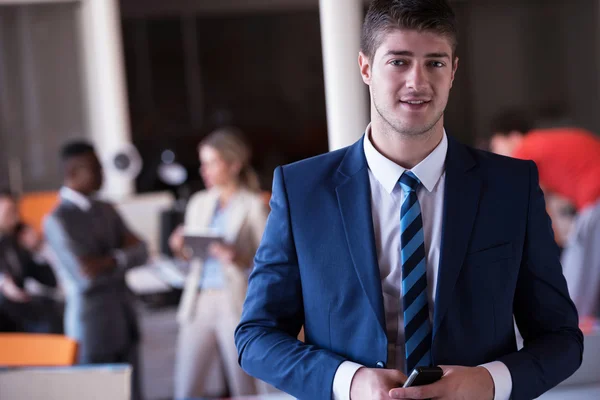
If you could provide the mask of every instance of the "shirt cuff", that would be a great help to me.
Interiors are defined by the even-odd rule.
[[[481,365],[481,367],[484,367],[490,374],[494,383],[494,400],[509,400],[512,392],[512,378],[509,370],[507,366],[503,363],[499,361],[493,362]]]
[[[33,254],[34,261],[35,261],[40,264],[45,263],[51,263],[52,257],[52,251],[49,246],[46,242],[44,242],[38,251]]]
[[[117,249],[113,251],[113,256],[117,264],[117,267],[122,268],[126,268],[128,263],[127,254],[123,251],[119,249]]]
[[[364,366],[353,362],[347,361],[343,361],[340,365],[336,371],[333,382],[333,400],[350,400],[350,393],[351,385],[354,375],[358,370]]]

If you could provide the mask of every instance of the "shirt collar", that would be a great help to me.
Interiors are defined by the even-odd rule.
[[[367,162],[369,168],[379,183],[384,187],[387,192],[391,194],[396,186],[401,176],[406,169],[398,165],[381,154],[373,145],[371,141],[371,126],[369,125],[366,130],[365,138],[363,142],[365,155]],[[445,162],[448,146],[448,141],[445,129],[441,141],[431,153],[411,170],[429,192],[433,190],[445,170]]]
[[[59,194],[62,199],[67,200],[75,205],[83,211],[89,211],[91,207],[91,203],[90,199],[86,196],[68,187],[64,186],[60,190]]]

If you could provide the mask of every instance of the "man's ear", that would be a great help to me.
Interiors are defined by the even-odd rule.
[[[370,85],[371,79],[371,63],[369,59],[363,52],[359,52],[358,62],[360,70],[361,75],[364,83],[368,85]]]
[[[458,57],[454,57],[454,60],[452,66],[451,82],[450,87],[452,87],[455,76],[458,66],[459,59]]]

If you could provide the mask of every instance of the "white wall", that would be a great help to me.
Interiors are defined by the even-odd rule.
[[[13,191],[55,190],[60,186],[62,179],[59,167],[59,151],[63,144],[72,138],[89,139],[95,144],[101,160],[108,162],[111,155],[130,143],[129,120],[121,46],[121,27],[117,0],[0,0],[0,143],[4,154],[0,154],[4,172],[0,168],[0,185],[3,176],[9,175]],[[116,200],[132,193],[131,179],[107,167],[103,195]],[[6,172],[8,163],[14,167],[11,174]]]
[[[56,189],[61,181],[59,170],[58,153],[62,144],[70,138],[81,137],[85,134],[85,125],[79,60],[75,14],[76,4],[61,4],[26,6],[0,7],[0,98],[0,145],[4,152],[1,164],[6,165],[8,158],[19,158],[22,166],[22,189],[26,191]]]

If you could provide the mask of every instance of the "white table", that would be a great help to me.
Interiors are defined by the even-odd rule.
[[[596,385],[582,386],[559,386],[538,398],[540,400],[596,400],[600,399],[600,384]]]

